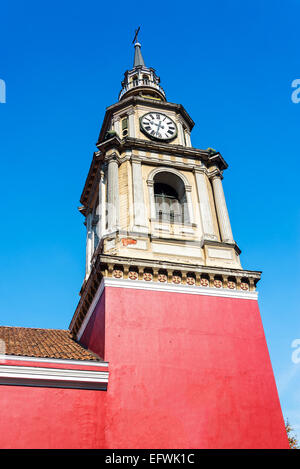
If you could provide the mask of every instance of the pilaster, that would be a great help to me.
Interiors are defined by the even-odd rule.
[[[199,203],[200,213],[203,231],[203,239],[212,240],[218,240],[217,235],[215,232],[212,213],[206,179],[207,177],[203,169],[196,169],[195,167],[194,172],[196,181]]]
[[[93,248],[92,244],[93,244],[92,219],[92,214],[91,212],[87,214],[86,219],[86,270],[86,278],[89,276],[91,269],[92,247]]]
[[[136,137],[135,128],[135,113],[134,109],[130,109],[132,110],[129,110],[127,114],[128,114],[129,130],[129,137],[135,138]]]
[[[222,241],[226,243],[234,243],[231,226],[224,194],[221,177],[221,172],[216,172],[211,178],[213,189],[219,225],[221,236]]]
[[[131,159],[132,163],[132,172],[133,194],[133,202],[134,222],[133,231],[148,233],[147,220],[146,215],[147,215],[144,197],[143,183],[142,174],[141,161],[139,158],[132,155]]]
[[[98,192],[99,196],[98,217],[97,230],[97,234],[99,238],[100,241],[105,233],[106,223],[106,213],[105,192],[105,176],[104,171],[100,171],[99,185]]]
[[[107,159],[108,165],[108,169],[107,184],[108,188],[107,207],[107,216],[108,224],[107,229],[108,233],[110,233],[118,230],[119,226],[119,192],[118,169],[118,161],[116,153],[114,153]]]
[[[114,129],[118,136],[120,136],[120,116],[115,116],[113,119],[113,125]]]

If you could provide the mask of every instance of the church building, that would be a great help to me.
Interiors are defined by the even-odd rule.
[[[0,357],[0,405],[3,425],[0,431],[0,448],[82,448],[86,449],[191,448],[289,448],[279,399],[258,305],[257,285],[262,272],[246,270],[241,264],[239,247],[232,232],[222,182],[227,163],[218,151],[193,147],[191,137],[194,122],[182,105],[169,102],[155,70],[145,64],[141,51],[141,44],[135,39],[133,68],[126,70],[117,102],[107,108],[80,200],[80,209],[86,228],[86,267],[77,307],[66,330],[11,327],[0,326],[2,353]]]

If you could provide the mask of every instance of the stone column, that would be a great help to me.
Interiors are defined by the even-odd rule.
[[[192,147],[190,133],[187,129],[185,133],[185,138],[187,147]]]
[[[177,114],[176,118],[177,116],[176,120],[178,131],[179,144],[183,146],[186,146],[186,144],[184,135],[184,131],[182,121],[181,119]]]
[[[186,146],[186,143],[184,134],[184,130],[181,122],[178,123],[179,131],[179,140],[181,145]]]
[[[118,116],[114,117],[114,122],[113,126],[115,131],[120,138],[121,138],[120,133],[121,135],[120,128],[120,118],[121,117]]]
[[[98,191],[99,197],[98,212],[97,233],[100,242],[105,232],[106,224],[106,208],[105,187],[105,176],[103,171],[101,169],[100,173],[99,186]]]
[[[192,189],[191,186],[187,186],[185,187],[186,195],[186,199],[188,211],[189,219],[189,223],[194,224],[194,217],[192,200],[191,193]]]
[[[118,230],[119,224],[119,193],[118,170],[118,163],[116,155],[111,155],[108,160],[107,181],[107,188],[108,192],[107,203],[107,216],[108,226],[107,231],[110,233]]]
[[[222,241],[229,243],[234,243],[228,212],[227,208],[220,174],[217,174],[212,177],[212,184],[213,188],[216,207]]]
[[[133,109],[128,112],[128,119],[129,133],[129,137],[135,138],[135,120],[134,118],[135,112]]]
[[[134,223],[133,230],[141,232],[147,232],[147,213],[144,198],[141,161],[133,157],[132,158],[132,171],[133,193],[133,207]]]
[[[155,220],[156,218],[156,209],[154,195],[154,182],[151,180],[147,180],[148,190],[149,196],[150,210],[150,214],[151,220]]]
[[[87,232],[86,239],[86,278],[87,278],[90,272],[91,268],[91,262],[93,246],[93,241],[92,220],[92,213],[89,213],[86,217],[86,228]]]
[[[203,238],[209,240],[218,240],[217,236],[215,232],[212,213],[211,204],[209,196],[207,184],[206,177],[204,170],[194,169],[195,175],[197,188],[199,201],[199,206],[202,225],[203,231]]]

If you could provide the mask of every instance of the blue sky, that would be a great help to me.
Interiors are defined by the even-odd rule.
[[[259,286],[259,304],[284,416],[288,417],[300,438],[300,365],[292,362],[292,341],[300,336],[299,293],[299,171],[300,143],[299,139],[300,105],[292,102],[292,81],[300,77],[299,58],[299,0],[233,1],[168,1],[157,4],[87,1],[41,2],[12,0],[1,7],[1,45],[0,78],[6,82],[6,104],[0,104],[0,136],[2,221],[0,235],[1,266],[0,273],[0,323],[6,325],[53,328],[67,328],[77,304],[85,266],[85,226],[77,208],[106,107],[116,102],[124,71],[132,66],[133,56],[132,40],[135,28],[141,24],[140,40],[146,65],[156,68],[169,101],[183,104],[196,124],[192,134],[192,144],[198,148],[213,147],[220,151],[229,165],[223,181],[234,236],[242,251],[241,260],[244,268],[264,271]]]

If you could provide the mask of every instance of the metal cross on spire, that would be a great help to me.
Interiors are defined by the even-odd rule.
[[[139,42],[137,40],[138,34],[140,30],[140,25],[136,31],[135,30],[135,35],[133,40],[132,43]]]

